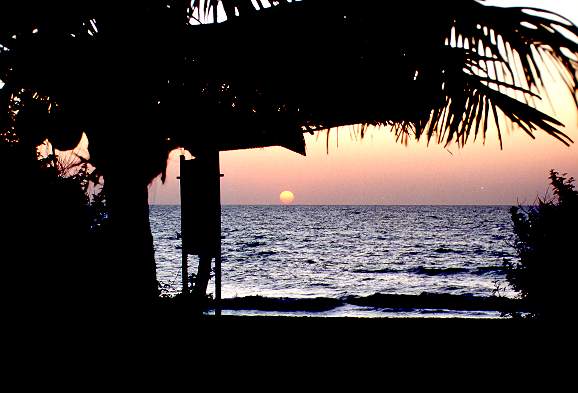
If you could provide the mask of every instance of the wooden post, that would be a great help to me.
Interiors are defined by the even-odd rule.
[[[218,207],[216,214],[216,219],[218,223],[219,233],[216,246],[215,265],[215,315],[220,317],[221,313],[221,291],[222,287],[221,274],[221,212],[220,185],[220,180],[224,175],[220,173],[220,168],[219,153],[217,150],[217,170],[219,186],[219,192],[218,196],[219,200]]]
[[[183,295],[187,295],[189,293],[188,282],[188,253],[185,246],[181,246],[182,256],[182,265],[181,269],[182,277],[182,291]],[[180,191],[181,203],[181,239],[185,239],[184,235],[186,225],[183,225],[183,220],[184,216],[183,211],[183,204],[182,202],[185,196],[183,191],[183,187],[181,183]],[[180,159],[180,172],[181,176],[177,177],[182,181],[182,178],[184,167],[185,156],[181,154]]]
[[[220,178],[224,175],[220,175],[219,151],[208,149],[201,153],[193,160],[186,161],[184,156],[180,156],[181,177],[181,224],[182,252],[183,293],[188,293],[188,276],[187,255],[191,254],[199,256],[199,266],[193,294],[202,296],[206,294],[207,285],[209,281],[212,261],[214,258],[215,288],[215,315],[221,315],[221,225]]]

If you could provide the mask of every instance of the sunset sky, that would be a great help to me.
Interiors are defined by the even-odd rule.
[[[279,204],[279,194],[285,190],[294,192],[296,204],[504,204],[529,203],[546,193],[548,172],[551,168],[578,178],[578,117],[569,92],[554,81],[550,81],[555,88],[552,98],[552,109],[546,102],[542,108],[565,124],[565,131],[575,142],[570,148],[541,132],[536,133],[536,140],[532,140],[521,129],[505,135],[503,150],[499,147],[497,135],[490,130],[484,146],[481,139],[462,148],[453,145],[446,148],[432,142],[428,148],[425,139],[419,142],[411,141],[407,146],[397,143],[388,128],[371,129],[363,140],[355,140],[348,128],[339,129],[339,146],[337,146],[336,130],[331,130],[329,154],[326,149],[326,133],[306,134],[307,158],[279,147],[221,153],[221,171],[224,175],[221,196],[223,204]],[[150,187],[150,204],[179,204],[178,163],[178,152],[174,152],[169,163],[167,182],[163,185],[157,180]],[[578,8],[574,0],[497,0],[486,3],[506,6],[519,5],[548,9],[560,13],[578,24]]]

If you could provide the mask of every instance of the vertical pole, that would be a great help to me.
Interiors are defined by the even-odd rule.
[[[189,291],[188,288],[188,259],[186,251],[185,251],[183,247],[182,252],[182,294],[187,295]]]
[[[181,154],[180,159],[180,175],[179,177],[180,181],[181,203],[181,239],[182,261],[181,274],[182,272],[182,293],[187,296],[188,292],[188,259],[187,250],[184,243],[185,236],[184,232],[185,230],[183,209],[186,203],[183,203],[183,200],[186,196],[183,190],[183,178],[185,178],[184,181],[190,181],[190,179],[186,179],[186,171],[184,168],[185,156]]]
[[[218,235],[216,241],[215,268],[215,315],[220,316],[221,314],[221,210],[220,187],[220,180],[222,176],[220,172],[220,163],[219,150],[216,150],[216,178],[218,190],[217,196],[218,200],[215,219],[216,219],[218,231]]]

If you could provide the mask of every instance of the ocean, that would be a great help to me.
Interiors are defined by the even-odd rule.
[[[413,306],[394,307],[349,300],[404,295],[411,299],[416,295],[451,295],[460,299],[490,297],[496,294],[509,299],[516,296],[509,286],[503,268],[503,262],[516,260],[516,252],[513,246],[513,233],[508,206],[222,206],[222,297],[235,306],[224,309],[224,314],[259,315],[294,315],[380,317],[441,317],[498,318],[502,313],[491,310],[459,310]],[[181,288],[180,215],[180,206],[153,205],[150,209],[151,228],[154,239],[158,278],[165,294],[176,294]],[[189,255],[189,272],[196,272],[196,257]],[[238,307],[238,304],[255,303],[257,298],[260,307]],[[214,283],[212,279],[209,287],[212,292]]]

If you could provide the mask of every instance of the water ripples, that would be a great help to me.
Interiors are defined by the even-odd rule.
[[[491,296],[498,285],[508,288],[502,268],[503,262],[515,258],[515,251],[511,245],[512,233],[508,207],[482,206],[222,206],[223,297],[260,295],[290,298],[364,296],[376,293],[415,295],[425,292],[458,295]],[[175,234],[180,231],[180,206],[151,206],[150,215],[159,280],[175,293],[180,287],[180,241]],[[191,257],[191,272],[196,268],[195,257]]]

